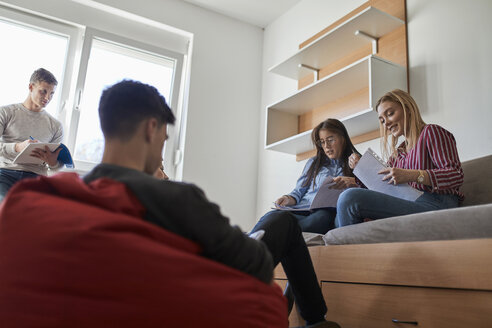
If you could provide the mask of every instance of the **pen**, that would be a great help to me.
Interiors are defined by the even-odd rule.
[[[28,137],[32,140],[36,140],[31,136]]]

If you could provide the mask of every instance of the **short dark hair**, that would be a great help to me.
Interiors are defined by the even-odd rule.
[[[58,82],[53,74],[47,70],[43,68],[38,68],[40,69],[35,70],[31,76],[30,79],[30,83],[45,82],[49,84],[57,86]]]
[[[174,124],[175,117],[163,96],[158,91],[155,87],[137,81],[129,80],[124,80],[105,89],[102,94],[99,104],[99,113],[101,128],[105,137],[110,139],[116,137],[125,140],[130,139],[134,134],[139,124],[144,120],[149,118],[153,118],[157,119],[159,125],[166,124]]]

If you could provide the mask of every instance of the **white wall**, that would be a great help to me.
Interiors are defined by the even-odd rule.
[[[181,1],[146,0],[145,5],[133,0],[99,0],[99,1],[194,33],[194,39],[184,164],[183,169],[183,180],[195,183],[203,189],[211,200],[219,204],[224,214],[230,217],[232,223],[240,225],[244,229],[249,229],[255,221],[258,145],[261,85],[261,64],[263,31],[261,29],[200,8]]]
[[[262,29],[225,17],[178,0],[146,0],[144,5],[142,1],[126,0],[100,0],[96,1],[84,0],[62,1],[54,0],[5,0],[5,2],[42,13],[82,24],[86,21],[96,24],[98,28],[111,29],[112,25],[117,26],[111,17],[107,15],[80,18],[81,6],[103,4],[193,33],[193,48],[187,122],[188,121],[183,169],[183,180],[197,184],[205,191],[209,199],[219,204],[224,214],[230,217],[233,224],[237,224],[247,230],[255,220],[258,144],[261,87]],[[111,31],[118,34],[119,30]]]
[[[440,124],[452,132],[457,140],[459,154],[462,161],[486,155],[492,154],[492,67],[491,55],[492,51],[492,39],[488,34],[492,29],[492,0],[472,0],[468,1],[452,0],[407,0],[408,38],[411,93],[421,108],[424,120],[428,123]],[[296,89],[296,82],[267,72],[268,68],[284,60],[296,52],[299,44],[365,2],[364,0],[337,1],[315,0],[304,0],[266,28],[264,36],[262,102],[262,111],[269,104],[288,95]],[[291,191],[306,161],[296,164],[294,156],[264,150],[265,117],[264,112],[261,117],[262,133],[259,148],[259,159],[257,209],[256,213],[258,218],[270,208],[271,202],[281,195]],[[375,150],[379,150],[379,141],[375,140],[355,146],[362,152],[369,146]]]

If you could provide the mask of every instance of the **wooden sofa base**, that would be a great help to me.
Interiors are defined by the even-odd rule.
[[[492,239],[486,239],[412,242],[348,245],[337,245],[310,247],[311,256],[328,308],[327,319],[338,322],[343,328],[426,327],[444,327],[449,328],[460,327],[492,327]],[[275,278],[281,285],[286,278],[280,265],[275,269]],[[291,326],[303,324],[296,311],[288,318]]]

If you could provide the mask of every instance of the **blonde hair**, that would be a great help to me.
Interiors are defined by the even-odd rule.
[[[404,115],[404,132],[406,151],[413,149],[425,124],[422,118],[418,107],[414,99],[406,92],[396,88],[395,90],[388,92],[377,101],[375,108],[377,109],[381,103],[388,101],[398,104],[402,107]],[[381,148],[383,157],[386,159],[397,156],[398,139],[391,135],[391,142],[388,142],[388,131],[382,123],[380,123]]]

